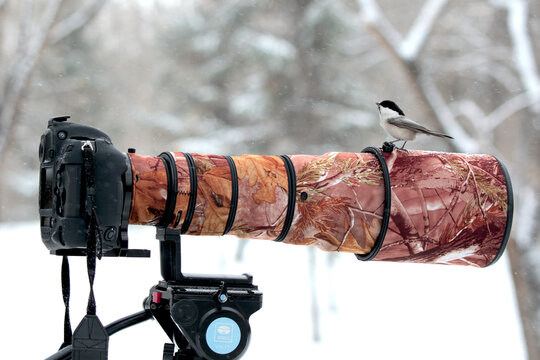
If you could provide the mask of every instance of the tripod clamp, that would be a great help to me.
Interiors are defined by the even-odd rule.
[[[156,238],[160,240],[161,272],[164,279],[150,289],[150,293],[143,305],[159,323],[173,344],[165,344],[163,360],[186,360],[190,359],[221,360],[230,360],[240,358],[247,348],[251,332],[248,320],[251,315],[262,307],[262,294],[253,283],[253,277],[247,273],[240,276],[211,276],[183,274],[181,270],[181,239],[180,230],[157,228]]]

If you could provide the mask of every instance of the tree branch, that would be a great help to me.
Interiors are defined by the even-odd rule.
[[[472,121],[473,126],[475,126],[476,130],[480,130],[475,121],[478,119],[482,119],[486,117],[484,112],[478,105],[475,101],[468,99],[464,99],[466,100],[455,101],[449,104],[450,109],[452,110],[455,115],[465,115],[468,119]]]
[[[483,121],[486,125],[485,130],[491,132],[506,120],[516,113],[524,109],[535,105],[540,102],[540,98],[533,100],[529,93],[523,93],[512,98],[501,105],[487,116]]]
[[[406,37],[401,43],[398,51],[401,57],[407,61],[411,61],[416,59],[421,51],[424,47],[442,11],[447,4],[449,0],[427,0],[424,4],[414,23]]]
[[[397,49],[402,40],[401,34],[397,31],[383,14],[375,0],[356,0],[361,10],[362,19],[367,26],[370,27],[392,47]]]
[[[519,224],[515,232],[515,238],[521,248],[527,248],[531,246],[534,241],[536,234],[534,233],[536,225],[535,224],[535,220],[533,214],[537,214],[538,203],[538,199],[534,189],[530,186],[526,186],[521,191],[523,194],[524,201],[521,201],[516,209],[517,214],[516,218],[520,220],[518,224]]]
[[[29,35],[26,39],[25,44],[21,45],[15,55],[13,64],[7,72],[8,75],[4,83],[1,102],[0,100],[0,159],[2,158],[7,147],[8,137],[13,131],[18,122],[18,108],[30,81],[31,75],[43,51],[47,45],[50,31],[53,26],[60,11],[63,0],[50,0],[47,4],[40,19],[39,23],[33,32],[33,36]]]
[[[4,88],[0,111],[0,154],[2,153],[5,143],[5,139],[13,125],[13,119],[17,105],[27,84],[41,52],[45,46],[49,30],[54,22],[58,13],[63,0],[49,1],[41,19],[41,21],[33,37],[28,38],[26,46],[21,46],[15,56],[15,61],[12,67],[8,73]]]
[[[24,51],[23,47],[28,44],[27,40],[31,31],[31,22],[34,4],[34,0],[23,0],[20,7],[19,14],[19,18],[18,39],[17,44],[18,48],[17,51]]]
[[[526,92],[530,98],[531,102],[537,105],[532,108],[536,113],[540,113],[540,104],[536,103],[540,100],[540,77],[537,66],[531,39],[527,28],[528,14],[528,2],[525,0],[493,0],[489,1],[496,7],[505,8],[507,12],[507,21],[508,31],[512,42],[516,68],[520,76]]]
[[[385,19],[380,9],[376,4],[374,0],[357,0],[362,12],[362,17],[366,25],[387,49],[397,64],[401,66],[409,78],[414,89],[427,106],[427,109],[433,118],[437,120],[445,132],[459,140],[452,142],[453,146],[460,152],[475,152],[479,149],[479,145],[478,141],[469,135],[454,116],[436,85],[432,79],[425,75],[420,74],[418,70],[417,58],[409,59],[403,57],[399,50],[400,45],[396,43],[395,38],[387,35],[392,27],[386,24]],[[429,12],[439,14],[442,9],[442,4],[431,4],[430,7],[434,7]],[[423,38],[424,44],[431,32],[431,28],[422,25],[429,32]],[[433,10],[438,8],[438,13]]]
[[[415,60],[423,48],[436,23],[436,21],[445,6],[449,0],[427,0],[424,4],[409,32],[404,40],[400,33],[396,31],[392,25],[384,15],[377,4],[374,0],[357,0],[362,12],[363,21],[370,27],[374,27],[376,31],[399,55],[399,57],[408,62]]]
[[[55,25],[63,0],[50,0],[47,4],[39,23],[32,36],[25,36],[30,25],[24,18],[21,23],[21,41],[25,40],[16,53],[13,64],[7,72],[8,76],[5,83],[0,101],[0,160],[3,156],[9,139],[8,135],[12,133],[19,120],[17,114],[18,108],[30,81],[31,76],[44,50],[48,44],[58,42],[80,29],[93,19],[107,0],[99,0],[91,2]],[[28,0],[23,11],[31,9],[32,1]]]
[[[527,93],[523,93],[508,100],[489,114],[486,115],[478,105],[473,100],[466,100],[456,101],[450,104],[450,107],[455,114],[459,115],[463,115],[467,117],[475,128],[476,132],[485,135],[491,134],[494,130],[506,120],[518,112],[535,104],[530,99]]]
[[[432,110],[432,112],[445,132],[454,137],[457,141],[452,142],[453,146],[460,152],[467,152],[474,153],[478,151],[479,147],[478,141],[469,135],[457,120],[448,106],[444,98],[438,89],[434,81],[427,76],[419,76],[419,85],[422,90],[422,95],[428,103]]]
[[[83,7],[76,11],[72,14],[55,25],[50,34],[50,43],[53,45],[58,43],[76,31],[82,28],[94,18],[99,12],[107,0],[96,0],[88,3]]]

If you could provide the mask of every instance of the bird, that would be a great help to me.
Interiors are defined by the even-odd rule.
[[[414,121],[406,117],[404,113],[394,101],[386,100],[375,103],[377,104],[380,120],[380,124],[387,133],[396,139],[388,143],[393,144],[398,141],[404,141],[401,150],[405,150],[404,147],[407,142],[415,139],[417,134],[425,134],[445,138],[454,139],[451,136],[430,130]]]

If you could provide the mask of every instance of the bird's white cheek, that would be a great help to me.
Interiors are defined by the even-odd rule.
[[[390,109],[383,107],[382,106],[379,110],[380,112],[380,116],[384,118],[391,118],[400,116],[400,114]]]

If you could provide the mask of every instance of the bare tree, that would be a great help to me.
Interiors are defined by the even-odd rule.
[[[495,142],[497,131],[504,122],[514,119],[521,112],[528,110],[535,113],[540,112],[540,78],[531,40],[527,27],[528,19],[528,2],[524,0],[513,1],[499,0],[492,0],[491,4],[497,8],[503,8],[507,13],[506,25],[511,42],[514,61],[505,66],[518,73],[523,90],[518,93],[509,93],[501,104],[489,113],[483,112],[481,103],[477,103],[477,99],[470,97],[449,101],[437,84],[437,80],[433,75],[449,70],[443,62],[430,71],[424,70],[425,60],[421,57],[428,41],[435,37],[434,32],[436,25],[442,23],[443,9],[450,4],[448,0],[426,0],[406,36],[402,36],[393,26],[375,0],[357,0],[361,13],[362,20],[366,27],[386,50],[395,63],[408,77],[410,85],[432,119],[436,120],[442,129],[456,138],[452,145],[456,150],[463,152],[492,152],[506,159],[512,158],[513,146],[509,149],[504,141]],[[539,279],[525,275],[527,266],[534,268],[536,266],[526,259],[526,251],[532,251],[531,242],[536,227],[537,187],[524,176],[520,176],[515,171],[513,179],[524,199],[516,210],[516,221],[521,231],[517,232],[519,248],[510,250],[515,283],[519,294],[529,294],[518,298],[525,331],[529,355],[531,359],[540,359],[540,333],[537,332],[539,320],[537,315],[540,305],[537,299]],[[475,66],[493,61],[495,56],[491,50],[472,56],[460,56],[460,66]],[[483,71],[499,71],[498,81],[505,82],[514,80],[506,68],[489,67]],[[453,61],[451,67],[454,72],[458,61]],[[467,122],[460,121],[459,117],[464,118]],[[516,246],[512,242],[510,247]]]
[[[55,0],[47,1],[45,6],[42,10],[33,0],[25,0],[20,3],[19,8],[11,3],[11,11],[19,11],[17,28],[18,38],[18,44],[14,54],[3,54],[4,59],[0,58],[1,62],[7,64],[0,80],[0,160],[4,156],[10,136],[20,120],[18,110],[21,102],[25,95],[33,73],[43,53],[47,47],[61,41],[90,22],[104,5],[105,0],[92,1],[74,12],[59,20],[64,0]],[[0,10],[4,11],[7,6],[4,0],[0,4]],[[7,27],[13,25],[6,20],[2,26]]]

